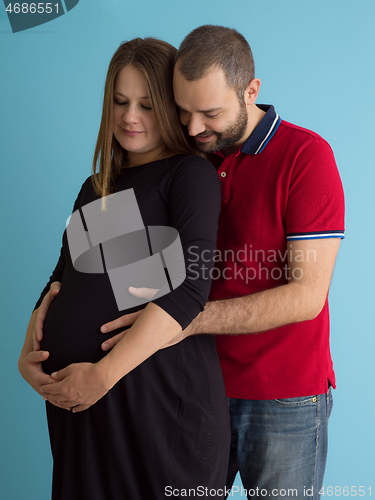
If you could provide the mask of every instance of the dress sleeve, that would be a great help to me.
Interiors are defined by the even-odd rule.
[[[53,282],[57,281],[61,282],[65,266],[64,247],[65,247],[64,243],[64,239],[66,236],[65,230],[62,239],[62,245],[60,251],[60,255],[56,265],[51,275],[38,300],[35,305],[34,310],[39,307],[44,297],[48,293],[50,286]],[[84,188],[84,186],[88,183],[89,179],[88,178],[84,184],[83,184],[74,204],[72,213],[78,208],[79,204],[80,197]]]
[[[185,261],[186,277],[182,284],[168,294],[153,300],[153,302],[162,308],[176,320],[184,329],[204,307],[210,290],[214,255],[216,247],[216,239],[221,200],[220,183],[216,170],[208,161],[200,157],[191,156],[185,158],[175,170],[167,190],[168,194],[167,200],[172,222],[172,226],[178,230],[183,250]]]
[[[287,240],[326,238],[344,238],[344,195],[341,181],[332,149],[324,139],[317,138],[301,151],[295,161],[290,181],[286,225]]]

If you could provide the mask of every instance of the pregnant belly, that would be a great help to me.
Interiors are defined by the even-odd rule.
[[[105,354],[101,349],[102,342],[119,332],[113,332],[107,336],[100,332],[100,325],[120,316],[107,275],[91,275],[80,273],[73,273],[72,277],[64,277],[60,292],[49,308],[45,321],[42,345],[42,349],[50,352],[49,359],[43,364],[44,372],[49,373],[59,370],[72,363],[83,362],[98,362]]]

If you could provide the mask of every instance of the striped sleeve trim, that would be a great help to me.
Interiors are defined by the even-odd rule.
[[[337,238],[344,239],[345,237],[344,231],[340,230],[336,230],[334,231],[323,231],[317,232],[295,233],[289,233],[286,237],[287,241],[296,240],[322,239],[333,238]]]

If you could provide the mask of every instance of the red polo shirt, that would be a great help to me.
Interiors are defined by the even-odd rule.
[[[213,161],[220,164],[218,171],[222,185],[222,205],[218,236],[218,247],[210,299],[215,300],[246,295],[286,284],[288,261],[286,251],[286,240],[321,238],[344,238],[344,199],[342,186],[333,153],[328,143],[317,134],[281,120],[272,106],[258,106],[267,113],[243,146],[235,153],[225,158],[219,152]],[[328,383],[335,387],[335,379],[329,344],[329,312],[327,301],[322,311],[314,320],[292,324],[255,335],[227,336],[221,335],[216,337],[228,397],[247,399],[274,399],[313,395],[327,392]],[[293,257],[297,263],[300,257],[297,252]]]

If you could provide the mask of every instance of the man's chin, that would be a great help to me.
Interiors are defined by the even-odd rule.
[[[195,138],[195,143],[197,148],[200,152],[207,153],[211,153],[218,150],[217,149],[216,143],[218,142],[213,137],[209,142],[203,143],[205,142],[201,142],[196,139]]]

